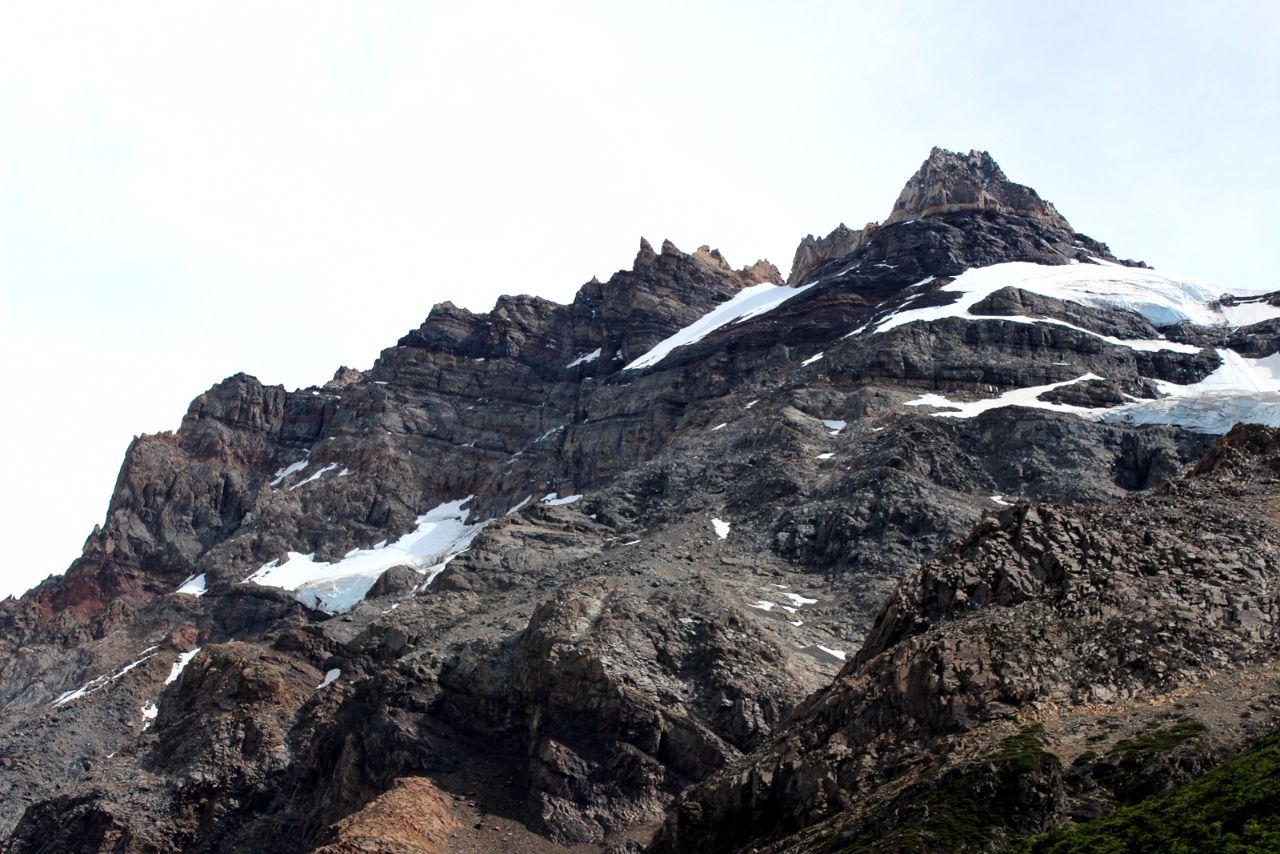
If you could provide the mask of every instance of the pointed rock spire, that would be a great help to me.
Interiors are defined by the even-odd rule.
[[[827,260],[843,257],[852,252],[860,246],[867,230],[852,230],[842,223],[824,238],[818,238],[811,234],[802,240],[796,250],[788,283],[794,284],[801,280],[811,269]]]
[[[1042,199],[1032,188],[1010,181],[988,152],[971,150],[967,155],[935,147],[917,172],[906,184],[884,224],[889,224],[951,212],[971,210],[992,210],[1037,219],[1070,232],[1072,227],[1056,210],[1052,204]]]

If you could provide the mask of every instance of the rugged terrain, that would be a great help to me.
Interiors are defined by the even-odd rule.
[[[0,605],[0,826],[6,851],[293,851],[692,850],[990,849],[1160,793],[1211,768],[1274,727],[1277,436],[1263,427],[1228,429],[1238,420],[1280,424],[1279,301],[1272,294],[1232,295],[1118,259],[983,154],[934,151],[882,223],[802,241],[787,286],[767,261],[736,271],[715,250],[642,245],[631,269],[584,285],[570,305],[510,296],[482,316],[443,303],[364,372],[343,367],[326,386],[290,392],[238,374],[195,398],[177,433],[139,437],[128,450],[106,517],[68,572]]]

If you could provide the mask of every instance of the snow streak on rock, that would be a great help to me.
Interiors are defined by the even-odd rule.
[[[428,583],[450,558],[468,547],[471,541],[487,523],[466,524],[467,511],[462,508],[472,497],[444,503],[417,518],[416,529],[382,548],[356,550],[335,563],[316,561],[313,554],[290,552],[285,563],[270,562],[245,580],[293,591],[297,599],[310,607],[330,614],[345,613],[361,601],[377,579],[392,566],[405,565],[428,576]]]

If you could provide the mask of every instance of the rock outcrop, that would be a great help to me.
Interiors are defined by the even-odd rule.
[[[1009,181],[994,159],[986,151],[971,151],[965,155],[935,147],[917,173],[907,183],[885,221],[885,225],[947,213],[967,211],[989,211],[1011,214],[1041,222],[1055,229],[1073,231],[1066,219],[1059,214],[1052,204],[1040,198],[1036,191],[1026,186]]]
[[[789,289],[766,261],[735,271],[715,249],[642,245],[631,269],[586,284],[567,306],[528,296],[504,297],[486,314],[441,304],[366,371],[341,368],[325,386],[291,392],[236,374],[196,398],[177,432],[137,438],[128,451],[105,519],[68,572],[0,608],[0,780],[12,794],[0,804],[5,850],[556,850],[638,851],[660,824],[659,849],[814,846],[826,831],[855,840],[897,832],[954,787],[1001,794],[1007,810],[988,824],[1009,838],[1119,801],[1217,761],[1252,730],[1211,721],[1171,759],[1114,755],[1065,770],[1047,755],[1069,759],[1096,706],[1126,717],[1109,743],[1137,737],[1160,697],[1234,679],[1266,680],[1272,627],[1271,433],[1236,433],[1184,481],[1179,478],[1216,439],[1200,429],[1103,421],[1098,414],[1204,380],[1229,361],[1274,353],[1274,320],[1242,326],[1163,324],[1124,305],[1037,291],[1022,277],[970,299],[947,287],[970,270],[1014,263],[1038,270],[1111,272],[1120,262],[982,156],[936,153],[902,197],[916,217],[813,241]]]
[[[1280,690],[1276,582],[1280,569],[1280,536],[1272,522],[1280,463],[1280,431],[1241,426],[1210,451],[1189,478],[1173,481],[1151,494],[1094,511],[1022,504],[984,517],[970,535],[906,578],[881,609],[867,642],[831,686],[807,701],[769,745],[688,792],[651,847],[656,852],[707,850],[828,850],[832,839],[851,845],[911,837],[926,850],[978,850],[1046,829],[1073,815],[1093,814],[1184,782],[1275,723],[1240,719],[1238,709]],[[967,839],[956,827],[973,824]]]
[[[808,272],[820,264],[835,259],[846,257],[860,247],[867,230],[852,230],[842,223],[825,237],[819,238],[811,234],[806,236],[800,243],[795,251],[790,273],[787,280],[788,284],[795,284],[803,280]]]

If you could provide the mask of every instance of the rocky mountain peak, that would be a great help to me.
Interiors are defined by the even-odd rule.
[[[854,230],[842,223],[825,237],[819,238],[812,234],[807,235],[799,244],[794,255],[791,272],[786,282],[793,284],[799,281],[813,268],[824,261],[845,256],[853,252],[862,244],[866,229]]]
[[[340,367],[326,385],[290,391],[238,373],[196,397],[177,431],[133,440],[103,520],[70,570],[0,609],[0,851],[522,851],[655,852],[850,850],[917,839],[920,850],[1005,850],[1031,834],[1134,801],[1133,793],[1176,784],[1279,725],[1280,590],[1280,389],[1267,391],[1280,338],[1280,295],[1233,298],[1121,262],[1024,187],[1009,183],[987,154],[935,151],[904,193],[896,223],[807,236],[796,256],[797,288],[781,287],[777,268],[763,260],[736,271],[718,249],[641,241],[634,267],[584,284],[570,303],[504,295],[485,313],[442,302],[365,371]],[[1138,739],[1177,748],[1133,755]]]
[[[761,284],[766,283],[783,284],[784,281],[777,267],[766,259],[762,259],[736,272],[749,284]]]
[[[1042,199],[1032,188],[1010,181],[988,151],[974,151],[964,154],[934,147],[925,161],[903,188],[889,215],[883,223],[872,222],[855,231],[842,223],[825,237],[819,238],[811,234],[802,239],[796,249],[787,284],[798,285],[824,263],[848,256],[869,243],[877,232],[887,226],[949,214],[985,211],[1015,216],[1030,220],[1050,235],[1049,243],[1061,244],[1058,250],[1065,258],[1072,255],[1074,229],[1052,204]]]
[[[1042,199],[1032,188],[1010,181],[988,151],[972,151],[962,154],[935,147],[917,172],[906,184],[886,221],[886,225],[945,213],[974,210],[993,210],[1037,219],[1070,232],[1072,227],[1056,210],[1052,204]]]
[[[714,249],[705,244],[696,249],[692,254],[692,257],[700,262],[722,270],[730,270],[732,269],[718,249]],[[666,247],[671,245],[669,241],[664,244],[664,251],[666,251]]]

